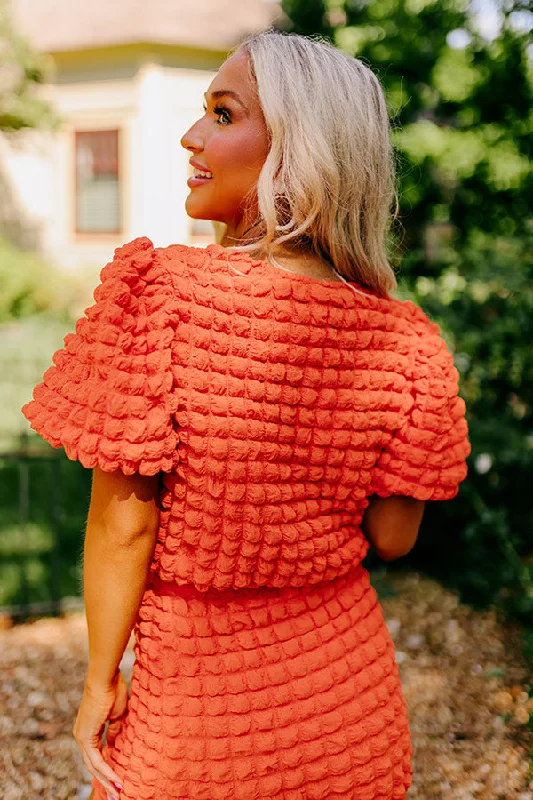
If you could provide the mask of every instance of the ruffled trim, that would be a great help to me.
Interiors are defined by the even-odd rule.
[[[101,271],[101,283],[94,292],[95,303],[76,324],[76,332],[66,335],[63,348],[54,354],[53,363],[34,392],[34,399],[21,409],[33,428],[55,448],[63,446],[69,459],[80,461],[87,468],[99,467],[108,473],[120,469],[126,474],[140,473],[146,475],[172,471],[178,462],[178,434],[173,418],[171,347],[173,332],[169,319],[172,296],[172,283],[166,271],[154,257],[154,246],[147,237],[141,237],[116,249],[113,260]]]
[[[421,310],[413,305],[416,331],[415,345],[412,356],[412,380],[410,393],[405,397],[404,419],[379,457],[373,476],[373,492],[379,496],[404,495],[420,500],[447,500],[456,496],[461,483],[467,475],[466,459],[471,451],[468,435],[468,425],[465,417],[466,409],[464,401],[458,394],[459,373],[454,365],[453,358],[440,334],[438,326],[428,320]]]

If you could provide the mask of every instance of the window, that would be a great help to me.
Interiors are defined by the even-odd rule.
[[[118,153],[119,149],[119,130],[102,131],[75,132],[76,174],[76,231],[83,233],[119,233],[122,227],[121,220],[121,210]]]

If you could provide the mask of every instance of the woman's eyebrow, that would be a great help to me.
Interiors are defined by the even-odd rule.
[[[211,92],[211,96],[212,100],[219,99],[224,96],[229,96],[241,105],[245,111],[249,111],[246,106],[237,93],[231,90],[219,90]],[[205,93],[203,97],[207,99],[207,93]]]

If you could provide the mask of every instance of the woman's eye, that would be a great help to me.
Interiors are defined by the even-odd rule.
[[[220,107],[215,107],[213,110],[214,114],[220,118],[217,121],[217,123],[222,125],[226,125],[231,123],[231,117],[229,112],[226,108]]]

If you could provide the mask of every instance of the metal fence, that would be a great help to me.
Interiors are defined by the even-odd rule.
[[[41,615],[56,615],[82,601],[76,597],[79,584],[79,559],[88,490],[88,475],[80,472],[80,466],[67,461],[63,452],[44,446],[36,440],[23,433],[16,448],[0,455],[0,613],[18,621]]]

